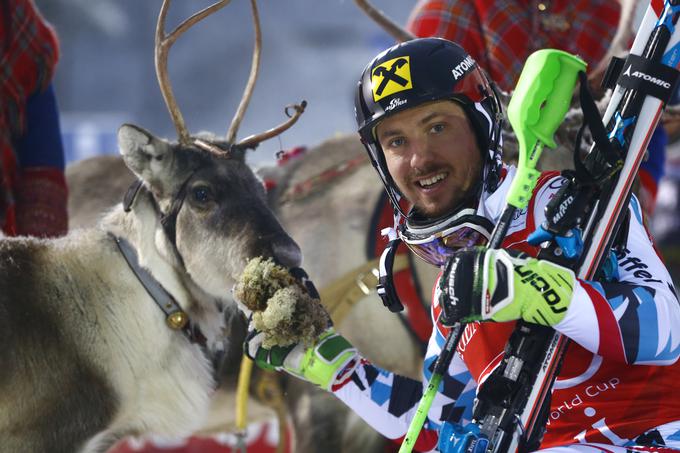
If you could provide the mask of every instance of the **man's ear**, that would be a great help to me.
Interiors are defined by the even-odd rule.
[[[164,140],[158,138],[143,128],[130,124],[124,124],[119,128],[117,136],[120,152],[128,168],[149,185],[155,193],[161,195],[167,192],[172,185],[171,172],[174,154],[172,145]]]

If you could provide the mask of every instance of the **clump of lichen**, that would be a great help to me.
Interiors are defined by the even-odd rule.
[[[268,348],[275,346],[286,346],[296,343],[312,345],[329,324],[329,316],[318,299],[312,297],[298,280],[284,267],[274,263],[271,258],[266,260],[259,257],[250,260],[234,290],[235,297],[253,312],[252,317],[253,327],[264,334],[263,347]]]
[[[296,279],[282,266],[275,264],[271,258],[265,260],[261,257],[257,257],[248,262],[234,290],[234,296],[249,309],[254,312],[259,311],[264,311],[267,307],[267,302],[279,290],[296,284]]]

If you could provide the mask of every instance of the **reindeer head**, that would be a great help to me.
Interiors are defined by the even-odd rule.
[[[249,259],[259,256],[271,257],[285,266],[292,267],[300,265],[301,254],[298,246],[284,231],[266,204],[264,186],[245,162],[245,150],[255,147],[262,141],[278,134],[292,125],[304,110],[305,104],[294,106],[295,113],[285,124],[235,143],[237,129],[249,100],[257,73],[261,39],[255,0],[251,0],[257,40],[250,77],[244,95],[225,139],[209,135],[193,136],[189,134],[172,92],[167,74],[167,55],[169,48],[181,33],[203,18],[226,5],[229,0],[223,0],[197,13],[182,23],[169,36],[164,33],[164,24],[170,0],[165,0],[160,13],[156,33],[156,70],[162,93],[179,136],[177,143],[166,141],[137,126],[125,124],[118,131],[119,148],[126,164],[140,179],[147,199],[152,200],[162,225],[155,235],[155,242],[161,243],[160,251],[169,261],[181,264],[194,282],[204,291],[216,297],[223,297],[226,288],[230,288]]]

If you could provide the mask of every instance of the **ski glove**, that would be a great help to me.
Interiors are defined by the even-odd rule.
[[[523,319],[528,322],[552,327],[563,319],[571,301],[575,280],[574,274],[571,270],[544,260],[539,260],[517,251],[476,247],[459,250],[451,257],[445,268],[439,283],[441,291],[439,302],[442,308],[441,323],[446,326],[451,326],[457,322],[465,322],[489,320],[499,322]]]
[[[275,346],[270,349],[265,348],[261,345],[265,335],[250,326],[245,345],[245,352],[247,356],[254,360],[256,364],[262,368],[270,370],[285,371],[297,377],[308,381],[326,390],[334,390],[341,386],[351,377],[352,373],[359,363],[360,357],[354,347],[331,327],[322,333],[314,345],[308,347],[299,343],[283,347]]]

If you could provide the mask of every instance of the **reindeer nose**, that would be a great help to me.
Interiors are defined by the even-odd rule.
[[[293,240],[288,237],[274,240],[272,244],[272,252],[276,261],[280,264],[288,268],[299,267],[302,261],[302,254],[300,248]]]

